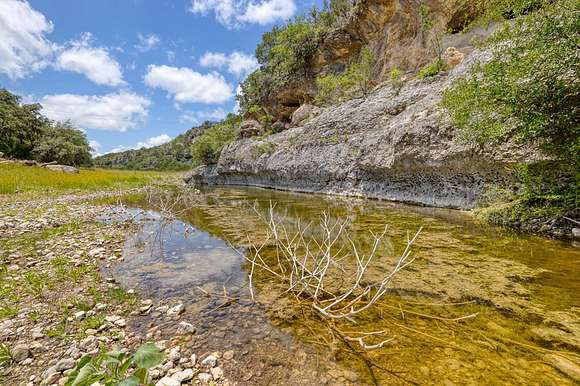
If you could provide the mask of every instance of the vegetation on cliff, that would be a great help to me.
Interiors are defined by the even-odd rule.
[[[487,213],[497,222],[510,223],[532,213],[540,217],[577,210],[579,206],[580,188],[578,182],[580,178],[580,121],[578,104],[580,97],[578,54],[579,4],[572,0],[562,0],[545,5],[542,9],[517,19],[512,23],[507,23],[483,44],[491,56],[490,60],[477,66],[471,76],[460,80],[451,88],[444,93],[442,104],[450,113],[459,130],[459,138],[464,141],[485,145],[511,140],[527,145],[540,147],[552,161],[517,167],[517,172],[521,185],[517,196],[509,199],[514,205],[503,207],[501,213]]]
[[[70,165],[89,165],[91,161],[90,147],[85,134],[72,126],[69,122],[53,122],[41,114],[42,106],[38,104],[21,104],[21,98],[5,89],[0,89],[0,151],[5,156],[18,159],[33,159],[43,162],[55,162]]]

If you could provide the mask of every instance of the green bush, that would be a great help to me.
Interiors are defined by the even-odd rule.
[[[217,163],[221,150],[238,136],[239,128],[239,124],[241,120],[239,116],[231,115],[223,121],[214,125],[208,129],[201,135],[194,140],[191,147],[191,151],[193,166],[208,165]]]
[[[577,16],[580,6],[573,0],[557,1],[551,6],[506,24],[485,43],[492,56],[489,62],[479,65],[471,76],[461,80],[444,93],[442,104],[450,113],[459,130],[460,138],[469,142],[481,143],[498,142],[513,138],[523,143],[537,144],[543,149],[560,158],[573,159],[577,162],[580,151],[580,118],[579,113],[580,85],[578,57],[578,31],[580,27],[580,20]]]
[[[309,76],[308,64],[318,47],[320,41],[327,32],[344,22],[350,13],[354,3],[350,0],[331,0],[329,4],[325,1],[322,10],[312,8],[308,17],[300,16],[280,27],[276,26],[270,31],[263,34],[262,40],[258,45],[255,52],[260,68],[248,76],[241,84],[242,91],[238,97],[242,113],[246,113],[251,106],[258,105],[266,109],[268,104],[272,103],[272,94],[284,87],[294,80]]]
[[[40,162],[49,162],[54,161],[60,164],[72,165],[76,166],[85,165],[90,165],[92,162],[91,149],[85,134],[72,126],[69,122],[55,122],[43,130],[42,136],[32,151],[33,158]]]
[[[357,97],[366,97],[370,91],[372,83],[372,76],[373,54],[369,48],[366,47],[362,49],[360,54],[356,61],[349,66],[343,73],[338,75],[328,74],[317,77],[316,81],[317,87],[317,94],[315,98],[315,102],[320,105],[326,105],[340,102]]]
[[[419,71],[417,75],[420,78],[425,78],[434,76],[442,72],[447,70],[447,65],[445,61],[441,59],[436,59],[421,69]]]
[[[577,59],[580,3],[573,0],[562,0],[506,24],[484,43],[491,56],[490,60],[477,66],[473,74],[458,81],[443,94],[442,104],[448,111],[458,128],[458,139],[464,142],[485,145],[513,140],[531,146],[537,146],[551,156],[552,161],[520,166],[515,170],[521,187],[516,197],[517,205],[509,208],[509,212],[494,211],[494,220],[518,217],[556,215],[579,209],[580,151],[580,104],[580,80],[578,76],[579,64]]]

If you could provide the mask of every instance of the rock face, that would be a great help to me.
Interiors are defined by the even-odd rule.
[[[44,167],[50,170],[62,172],[68,174],[78,174],[80,170],[72,166],[55,164],[50,164],[52,165],[45,165]]]
[[[467,58],[448,75],[407,82],[400,91],[388,85],[377,89],[366,99],[352,100],[337,106],[324,109],[319,114],[302,125],[260,140],[244,138],[232,143],[223,150],[217,164],[196,169],[187,179],[191,182],[201,184],[248,185],[300,191],[357,195],[445,207],[472,208],[482,196],[487,186],[507,182],[512,177],[505,168],[509,163],[531,161],[535,156],[531,150],[508,144],[501,148],[483,149],[462,144],[454,138],[455,130],[439,106],[442,92],[452,80],[466,72],[474,59],[483,57],[477,52]]]
[[[316,51],[311,58],[305,71],[298,74],[283,87],[270,95],[265,107],[276,119],[289,120],[295,110],[304,103],[312,100],[316,92],[315,80],[317,76],[330,73],[342,73],[352,61],[356,59],[363,47],[368,47],[373,54],[374,62],[372,71],[373,79],[378,82],[388,77],[389,72],[394,68],[400,69],[404,72],[417,70],[433,60],[436,56],[432,44],[437,31],[460,30],[463,24],[474,18],[475,11],[469,5],[460,6],[447,0],[429,0],[419,1],[397,0],[357,0],[349,17],[338,27],[326,33],[319,43]],[[442,45],[443,50],[451,45],[456,45],[457,52],[456,57],[460,56],[468,40],[456,37],[451,39],[445,38]],[[432,28],[426,27],[425,18],[429,18]]]

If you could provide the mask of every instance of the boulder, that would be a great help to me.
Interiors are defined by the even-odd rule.
[[[68,174],[77,174],[79,173],[79,169],[72,166],[56,164],[51,164],[43,166],[47,169],[54,171],[62,172]]]
[[[313,105],[307,103],[300,106],[292,115],[291,124],[295,126],[299,126],[312,117],[318,114],[320,110],[319,108]]]
[[[246,120],[241,123],[240,126],[240,136],[244,138],[246,138],[258,135],[262,133],[263,133],[264,129],[263,125],[259,122],[257,120],[249,119],[251,120]]]
[[[448,47],[443,55],[443,58],[449,67],[454,67],[461,63],[463,60],[465,56],[466,55],[457,49],[458,48],[452,47]]]

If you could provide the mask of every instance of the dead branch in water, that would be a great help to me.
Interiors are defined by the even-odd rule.
[[[372,234],[372,245],[368,253],[363,253],[347,233],[347,221],[332,221],[328,214],[323,213],[320,224],[320,235],[309,235],[313,223],[302,226],[299,221],[294,231],[290,232],[281,220],[274,215],[274,207],[271,203],[266,217],[261,219],[269,226],[265,240],[258,246],[248,238],[251,253],[242,255],[251,265],[249,279],[252,284],[257,269],[263,270],[286,287],[285,293],[290,293],[302,302],[306,302],[324,318],[350,320],[375,305],[385,294],[397,273],[406,268],[414,259],[411,255],[411,248],[421,233],[422,227],[413,236],[408,235],[404,251],[395,261],[395,266],[377,279],[376,269],[371,275],[370,268],[380,253],[380,249],[387,232],[386,225],[379,235]],[[358,333],[353,336],[344,336],[345,340],[356,342],[365,350],[379,348],[390,342],[394,338],[382,339],[379,343],[371,344],[364,339],[384,335],[385,331],[371,333]],[[265,250],[271,251],[275,247],[275,255],[266,256]],[[251,295],[254,300],[253,290]]]

